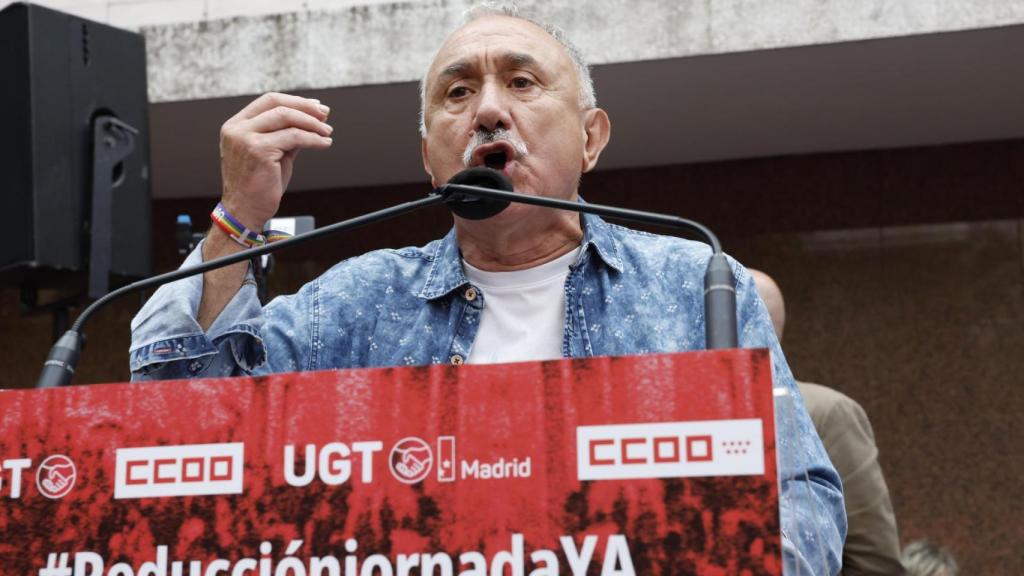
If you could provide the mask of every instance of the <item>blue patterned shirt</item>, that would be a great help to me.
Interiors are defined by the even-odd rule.
[[[338,264],[293,295],[280,297],[261,309],[251,277],[205,333],[195,319],[201,298],[201,275],[161,287],[133,320],[130,360],[134,380],[215,377],[294,371],[462,362],[468,355],[478,328],[484,297],[466,279],[454,231],[424,247],[374,251]],[[596,216],[584,215],[583,248],[564,285],[566,310],[562,351],[564,357],[608,356],[704,349],[703,275],[711,251],[706,245],[673,237],[655,235],[608,224]],[[839,571],[846,524],[840,481],[810,421],[765,309],[745,268],[732,261],[737,280],[737,300],[740,346],[770,348],[776,389],[776,420],[784,562],[786,574],[834,574]],[[191,266],[201,260],[200,247],[184,263]]]

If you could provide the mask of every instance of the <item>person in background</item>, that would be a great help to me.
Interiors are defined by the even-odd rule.
[[[958,566],[951,553],[946,549],[938,546],[926,540],[917,540],[908,544],[903,551],[902,560],[905,567],[907,576],[958,576]]]
[[[812,420],[829,456],[842,479],[848,523],[848,532],[843,549],[843,574],[848,576],[904,574],[904,567],[901,561],[897,526],[886,483],[878,459],[878,451],[871,425],[863,408],[854,400],[838,391],[821,385],[798,381],[797,384]],[[782,343],[785,324],[785,303],[780,289],[773,279],[762,271],[749,269],[757,290],[767,308],[778,339]]]

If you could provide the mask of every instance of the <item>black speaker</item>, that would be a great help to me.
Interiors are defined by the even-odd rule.
[[[141,35],[31,4],[14,3],[0,11],[0,213],[3,217],[4,240],[0,243],[0,285],[32,283],[36,287],[81,283],[90,265],[90,243],[100,225],[109,235],[109,271],[120,277],[139,277],[151,274],[151,210],[145,43]],[[100,174],[113,184],[106,209],[110,215],[95,219],[93,205],[94,127],[102,118],[107,125],[129,126],[134,142],[126,156],[110,165],[111,175]],[[99,139],[98,149],[113,147],[112,139]]]

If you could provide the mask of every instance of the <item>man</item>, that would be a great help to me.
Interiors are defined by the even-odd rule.
[[[131,365],[134,379],[180,378],[355,367],[528,360],[691,350],[703,348],[702,274],[711,252],[702,244],[627,230],[595,217],[514,204],[498,215],[480,222],[455,218],[454,229],[444,238],[421,248],[376,251],[341,263],[291,296],[278,298],[261,311],[243,265],[180,282],[158,291],[134,320]],[[576,200],[579,177],[594,167],[611,134],[608,115],[596,106],[587,65],[558,32],[518,16],[515,10],[482,8],[470,11],[466,23],[445,39],[422,83],[422,160],[434,184],[441,184],[466,167],[485,165],[506,173],[518,192]],[[287,95],[263,95],[226,123],[222,131],[223,206],[237,224],[256,231],[276,212],[298,149],[325,149],[332,143],[327,111],[318,102]],[[845,528],[839,481],[802,407],[795,418],[779,424],[779,451],[797,455],[801,466],[782,467],[782,522],[785,563],[795,574],[835,574]],[[735,263],[741,345],[771,348],[778,385],[797,393],[769,320],[744,269]],[[216,226],[186,264],[243,249]],[[798,492],[805,505],[791,505]]]
[[[870,423],[863,409],[856,401],[833,389],[816,384],[797,382],[808,412],[831,460],[842,478],[848,524],[848,531],[843,550],[843,574],[850,576],[870,575],[887,576],[903,574],[896,522],[886,483],[878,459],[878,452]],[[749,273],[753,277],[757,289],[769,312],[778,340],[782,342],[785,324],[785,303],[780,289],[773,279],[762,271],[750,269]]]

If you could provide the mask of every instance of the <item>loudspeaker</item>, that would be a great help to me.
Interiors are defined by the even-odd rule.
[[[110,210],[111,272],[122,277],[139,277],[151,274],[151,210],[145,44],[141,35],[31,4],[15,3],[0,11],[0,205],[5,239],[0,243],[0,284],[31,284],[36,287],[80,283],[88,269],[92,219],[93,122],[97,117],[112,116],[137,130],[133,151],[113,168],[114,185]]]

